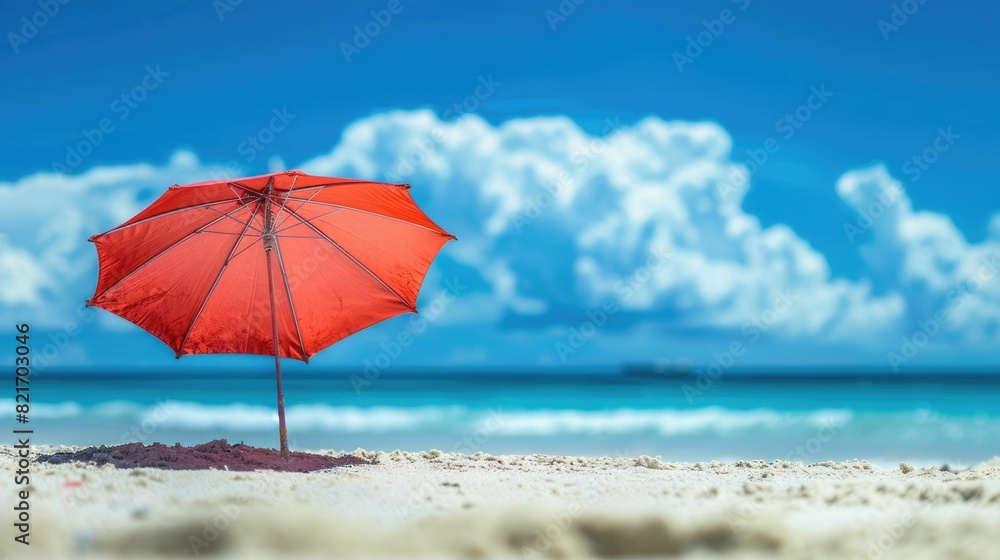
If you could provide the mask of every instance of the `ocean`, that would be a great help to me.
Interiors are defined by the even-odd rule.
[[[1000,377],[987,375],[934,375],[902,376],[816,373],[733,373],[714,380],[684,375],[542,372],[435,372],[385,373],[370,381],[345,371],[290,371],[284,379],[289,441],[293,449],[441,450],[467,453],[607,456],[659,456],[672,462],[750,459],[802,461],[807,463],[864,459],[882,466],[894,466],[903,460],[918,466],[963,468],[1000,455]],[[273,374],[205,371],[192,373],[45,374],[32,381],[30,427],[34,429],[33,443],[83,446],[134,442],[190,445],[216,439],[274,448],[278,444]]]

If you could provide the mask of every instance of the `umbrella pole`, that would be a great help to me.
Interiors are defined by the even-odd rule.
[[[274,289],[270,239],[265,239],[265,247],[272,325],[277,389],[277,401],[279,425],[280,449],[280,455],[283,460],[288,460],[289,454],[285,416],[283,391],[280,364],[280,348],[274,294]]]

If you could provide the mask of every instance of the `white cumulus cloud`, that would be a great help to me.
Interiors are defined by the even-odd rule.
[[[772,308],[782,289],[796,296],[792,307],[779,313],[771,327],[788,335],[862,340],[897,325],[906,304],[896,292],[875,296],[868,283],[834,278],[824,257],[788,228],[781,225],[765,228],[740,206],[749,184],[730,180],[741,170],[730,158],[731,138],[715,123],[668,122],[652,118],[593,137],[564,117],[520,119],[493,126],[474,115],[445,123],[428,111],[379,114],[352,124],[334,151],[304,164],[307,171],[331,174],[374,172],[379,178],[406,181],[427,189],[421,202],[468,246],[444,256],[476,270],[496,304],[510,314],[540,314],[542,304],[554,313],[560,309],[599,305],[607,298],[615,298],[625,310],[675,324],[735,329]],[[657,251],[671,255],[643,272]]]
[[[914,210],[901,185],[881,166],[846,173],[834,187],[844,202],[869,217],[858,222],[865,235],[858,244],[872,271],[870,279],[853,280],[834,275],[825,257],[791,229],[781,224],[765,227],[741,206],[750,184],[743,169],[731,159],[731,137],[717,124],[646,119],[627,127],[611,121],[601,134],[590,135],[566,117],[525,118],[493,125],[473,115],[445,122],[428,110],[380,113],[352,123],[330,152],[301,164],[305,172],[412,183],[414,196],[430,216],[460,239],[446,248],[432,274],[436,278],[460,277],[470,288],[449,307],[447,323],[532,325],[539,327],[578,323],[583,312],[613,298],[637,325],[682,328],[738,329],[748,321],[767,317],[773,332],[788,339],[884,344],[943,306],[951,305],[951,338],[964,341],[996,341],[1000,306],[1000,280],[962,289],[1000,247],[1000,216],[992,222],[989,238],[977,244],[968,242],[946,215]],[[183,150],[163,165],[141,164],[98,167],[72,177],[43,172],[0,184],[0,203],[10,211],[6,237],[0,240],[0,279],[3,283],[4,314],[52,323],[68,320],[93,290],[97,256],[85,239],[130,217],[171,185],[221,176],[224,168],[200,162],[195,155]]]
[[[932,320],[941,322],[945,337],[965,342],[988,343],[1000,340],[1000,230],[1000,217],[994,215],[988,237],[978,243],[970,243],[947,215],[926,211],[916,211],[903,186],[891,176],[885,166],[878,166],[850,172],[842,176],[835,187],[839,196],[858,212],[858,223],[847,225],[847,235],[853,239],[869,239],[861,234],[871,230],[871,239],[860,248],[873,273],[882,284],[904,295],[909,306],[902,327],[911,331]],[[943,317],[946,321],[939,321],[935,316]]]

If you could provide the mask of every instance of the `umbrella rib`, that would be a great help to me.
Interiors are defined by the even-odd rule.
[[[314,220],[318,220],[329,215],[336,214],[342,211],[344,209],[338,209],[330,212],[327,212],[309,219]],[[298,226],[302,224],[295,224],[286,228],[277,230],[275,234],[281,233]]]
[[[280,271],[281,272],[292,316],[293,323],[295,326],[296,332],[302,353],[305,360],[308,364],[308,354],[306,350],[300,329],[289,283],[282,257],[280,247],[279,238],[275,235],[274,242],[275,250]]]
[[[416,312],[416,308],[410,304],[384,281],[352,255],[327,235],[308,221],[302,218],[296,211],[289,209],[289,213],[315,232],[346,256],[378,282],[404,304],[408,308]]]
[[[353,181],[344,181],[320,185],[316,185],[309,187],[305,187],[295,190],[289,189],[288,195],[282,205],[282,210],[289,199],[296,200],[302,202],[297,208],[301,208],[305,202],[311,201],[324,189],[335,186],[341,186],[343,185],[369,183],[366,181],[357,180]],[[310,190],[315,190],[315,192],[306,199],[296,198],[291,196],[293,192],[309,191]],[[288,219],[287,217],[275,227],[280,228]],[[280,215],[281,209],[279,209],[278,215]]]
[[[258,237],[251,243],[242,249],[234,255],[229,259],[231,261],[245,252],[250,249],[256,246],[258,242],[262,242],[262,238]]]
[[[95,236],[98,237],[112,233],[159,218],[194,209],[205,208],[216,205],[226,203],[239,202],[240,198],[234,198],[180,208],[154,215],[135,222],[122,225]]]
[[[295,189],[295,192],[300,192],[310,190],[318,189],[322,189],[334,186],[338,186],[350,184],[367,183],[369,181],[359,180],[353,181],[344,181],[338,182],[319,185],[315,185],[308,187],[302,187],[298,189]],[[289,193],[291,193],[293,189],[289,189]]]
[[[447,236],[452,237],[451,235],[435,229],[398,218],[396,218],[382,214],[344,205],[306,199],[302,203],[309,203],[350,210],[379,217],[399,222]]]
[[[234,221],[243,225],[243,222],[235,218],[230,214],[225,214],[213,208],[208,208],[208,209],[216,212],[222,215],[226,218],[232,219]],[[254,218],[253,214],[246,224],[247,227],[259,233],[263,233],[263,231],[257,228],[251,227],[250,228],[250,224]],[[255,208],[254,215],[256,212]],[[246,206],[246,203],[243,205]]]
[[[303,202],[297,206],[297,209],[301,209],[305,202],[311,200],[323,190],[319,189],[305,200],[297,198],[295,200]],[[286,218],[279,223],[276,224],[275,228],[276,230],[280,228],[286,223],[291,216],[286,216]],[[290,191],[288,198],[292,198]],[[294,227],[293,225],[289,227]]]
[[[137,273],[158,258],[189,239],[195,235],[201,233],[206,229],[222,221],[226,216],[222,216],[188,234],[179,240],[155,254],[99,294],[97,294],[90,300],[92,301],[104,296],[123,282]],[[232,211],[233,214],[244,208],[244,205]]]
[[[94,237],[106,235],[132,226],[141,224],[159,218],[171,215],[176,213],[194,209],[205,208],[224,203],[240,202],[240,197],[230,199],[226,199],[203,204],[185,207],[172,210],[151,216],[135,222],[119,226],[100,234]],[[289,190],[289,194],[288,198],[303,202],[312,202],[318,204],[329,204],[310,200],[323,189],[334,186],[350,184],[368,183],[365,181],[343,181],[345,182],[332,183],[300,188],[293,191]],[[305,200],[297,198],[291,197],[291,192],[300,192],[316,189],[317,193],[313,194],[310,198]],[[231,181],[228,183],[250,192],[258,192],[237,181]],[[396,219],[383,215],[349,207],[340,207],[355,210],[372,214],[390,219]],[[402,220],[398,220],[419,227],[435,231],[430,228]]]
[[[182,340],[177,352],[178,358],[183,350],[189,337],[208,302],[227,268],[229,263],[236,251],[243,237],[249,228],[251,223],[256,215],[259,205],[257,205],[252,212],[250,217],[245,224],[243,231],[234,243],[228,256],[216,278],[198,310]]]
[[[282,211],[285,207],[288,201],[291,197],[291,191],[294,187],[295,182],[297,181],[298,175],[296,175],[293,179],[288,191],[287,191],[283,201],[273,219],[273,222],[276,222]]]

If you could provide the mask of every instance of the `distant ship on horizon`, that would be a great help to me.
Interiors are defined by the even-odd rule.
[[[656,360],[648,362],[627,362],[621,366],[621,371],[625,377],[652,378],[662,379],[665,378],[686,378],[691,376],[693,371],[692,365],[688,362],[680,361],[675,362],[670,360]]]

